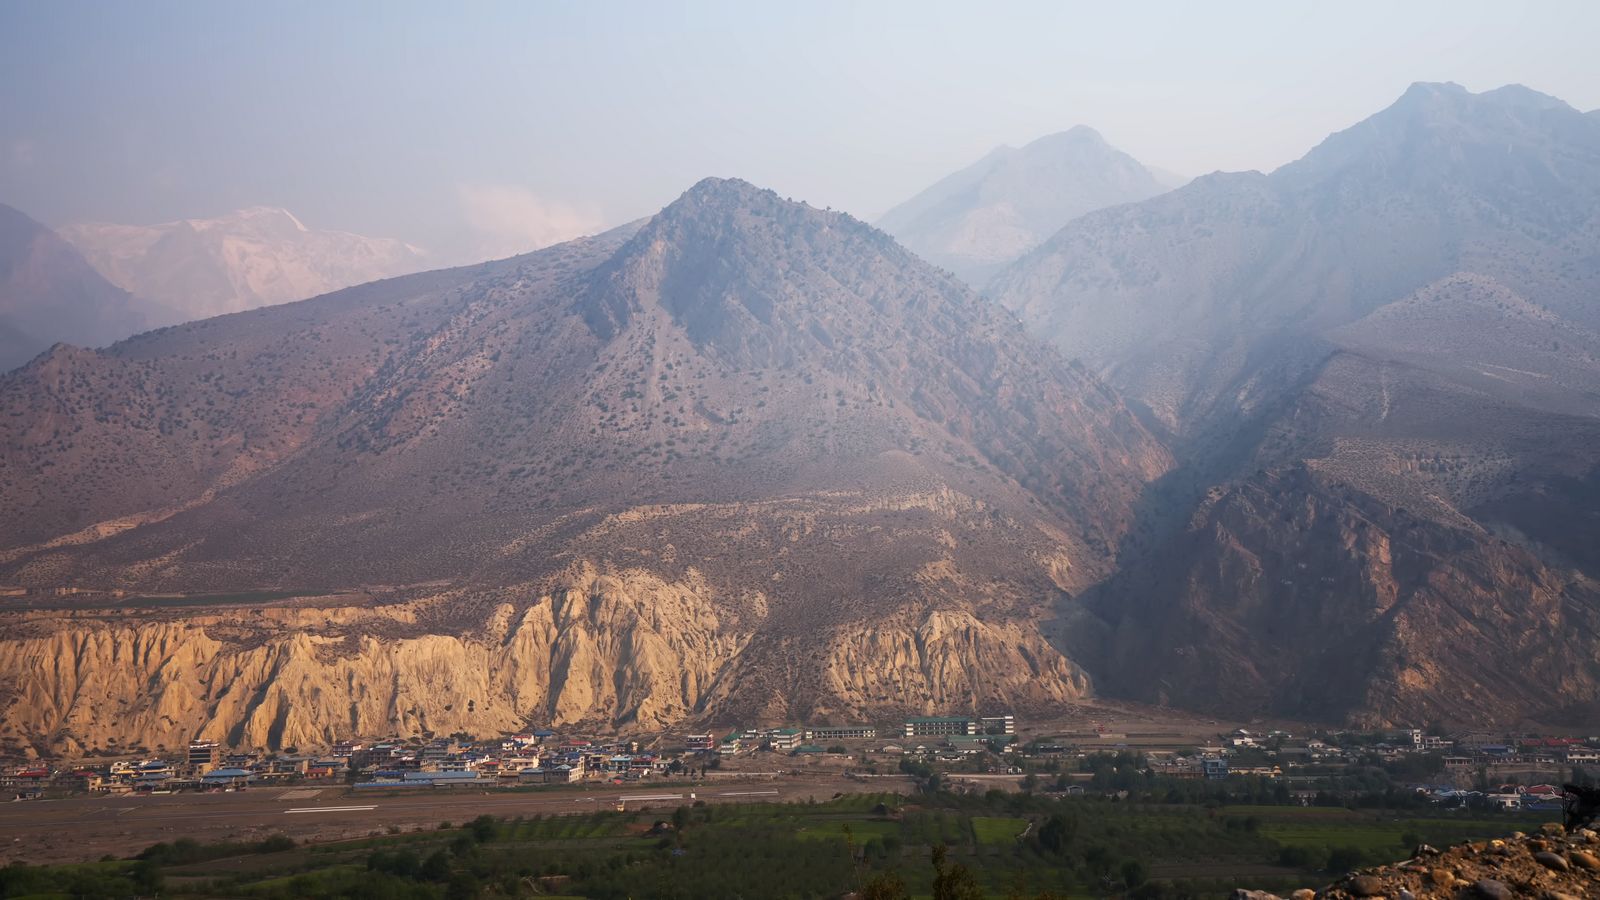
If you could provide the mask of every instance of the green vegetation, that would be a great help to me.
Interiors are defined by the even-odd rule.
[[[677,806],[628,812],[510,819],[478,818],[469,823],[304,847],[278,836],[255,844],[202,844],[185,840],[154,845],[136,858],[82,865],[0,868],[0,897],[145,895],[262,898],[550,898],[833,897],[852,889],[873,900],[1083,897],[1222,898],[1241,885],[1283,892],[1318,884],[1352,866],[1403,859],[1415,839],[1437,844],[1536,828],[1536,817],[1401,809],[1171,803],[1099,795],[1065,798],[994,790],[985,794],[845,795],[823,803]]]
[[[1004,844],[1014,842],[1027,826],[1027,820],[1022,818],[975,816],[971,820],[975,840],[980,844]]]

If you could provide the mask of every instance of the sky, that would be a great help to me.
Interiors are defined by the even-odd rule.
[[[675,2],[607,3],[216,2],[0,0],[0,199],[53,226],[89,221],[147,224],[259,205],[284,206],[309,225],[408,240],[449,261],[507,255],[648,215],[706,175],[737,176],[814,205],[843,209],[868,220],[991,150],[1086,123],[1146,164],[1183,174],[1273,168],[1298,157],[1327,135],[1383,108],[1415,81],[1456,81],[1475,91],[1521,82],[1586,110],[1600,107],[1600,2],[1572,2],[1125,2]]]

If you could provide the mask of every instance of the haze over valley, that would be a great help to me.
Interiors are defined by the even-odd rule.
[[[434,12],[373,10],[375,35],[326,46],[300,34],[306,68],[265,76],[281,58],[248,28],[298,16],[179,7],[198,46],[138,52],[90,36],[77,75],[12,36],[0,45],[60,78],[1,118],[0,283],[0,757],[9,786],[39,764],[153,766],[188,746],[195,788],[235,790],[342,764],[362,790],[454,784],[506,786],[669,777],[806,778],[841,822],[870,808],[864,841],[809,897],[901,871],[881,838],[958,809],[961,837],[914,835],[945,885],[947,843],[1110,897],[1222,896],[1092,853],[1061,818],[1072,797],[1136,807],[1396,809],[1450,803],[1546,810],[1526,786],[1600,754],[1600,398],[1600,111],[1591,55],[1548,24],[1505,25],[1498,5],[1467,6],[1456,45],[1428,50],[1433,21],[1405,10],[1369,73],[1334,48],[1331,36],[1365,34],[1328,10],[1281,48],[1178,13],[1161,23],[1039,9],[1010,53],[987,49],[994,21],[933,9],[864,53],[862,24],[748,10],[701,34],[651,12],[598,38],[590,10],[496,10],[497,30]],[[489,882],[488,852],[458,843],[432,870],[375,854],[337,863],[414,881],[425,897],[470,874],[480,896],[647,896],[614,858]],[[1228,815],[1209,841],[1252,843],[1218,878],[1344,874],[1362,860]],[[659,840],[658,863],[715,818],[709,809],[634,827],[593,808],[594,837]],[[1050,34],[1118,34],[1143,24],[1166,56],[1126,62],[1089,43],[1052,55]],[[133,99],[91,51],[139,61],[153,97]],[[70,21],[14,6],[0,15],[59,47]],[[957,77],[933,50],[958,34],[990,68]],[[1510,896],[1558,896],[1557,875],[1527,876]],[[152,769],[94,773],[148,795]],[[1475,821],[1433,833],[1463,838],[1507,831]],[[167,849],[138,871],[205,862]],[[1518,66],[1469,63],[1497,40]],[[349,11],[305,12],[331,36]],[[1567,845],[1552,872],[1591,872]],[[525,836],[477,826],[474,847]],[[193,82],[204,61],[230,96]]]

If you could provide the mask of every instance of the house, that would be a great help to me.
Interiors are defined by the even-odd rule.
[[[347,767],[344,759],[320,759],[311,761],[307,764],[306,775],[311,778],[325,778],[338,776],[344,772]]]
[[[106,781],[100,773],[90,769],[79,769],[66,774],[64,778],[65,785],[68,789],[78,791],[88,791],[92,792],[101,790]]]
[[[1516,810],[1522,808],[1522,795],[1515,793],[1492,793],[1487,795],[1487,800],[1493,805],[1505,810]]]
[[[1224,758],[1218,757],[1206,757],[1201,762],[1203,777],[1207,779],[1226,779],[1230,773],[1228,761]]]
[[[248,784],[254,773],[246,769],[234,768],[219,768],[206,773],[201,777],[201,783],[204,788],[240,787]]]
[[[981,735],[955,735],[948,738],[946,742],[950,749],[963,755],[971,755],[984,752],[988,749],[987,738]]]
[[[706,733],[704,734],[690,734],[685,736],[687,751],[691,753],[709,752],[716,748],[717,742],[714,734]]]

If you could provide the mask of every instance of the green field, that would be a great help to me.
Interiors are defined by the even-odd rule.
[[[1028,820],[1022,818],[977,816],[971,819],[972,827],[975,839],[979,844],[1005,844],[1014,842],[1028,825]]]
[[[279,838],[252,845],[162,844],[136,859],[57,867],[12,866],[0,870],[0,896],[135,896],[279,898],[361,898],[582,897],[586,898],[835,897],[887,876],[904,882],[904,898],[933,896],[932,848],[945,846],[950,864],[964,867],[985,896],[1078,898],[1114,894],[1143,898],[1226,897],[1237,886],[1284,892],[1321,884],[1353,865],[1394,861],[1408,854],[1402,838],[1440,844],[1537,828],[1538,817],[1290,806],[1224,806],[990,793],[986,794],[852,795],[821,803],[716,805],[499,820],[484,817],[463,825],[314,845]]]

